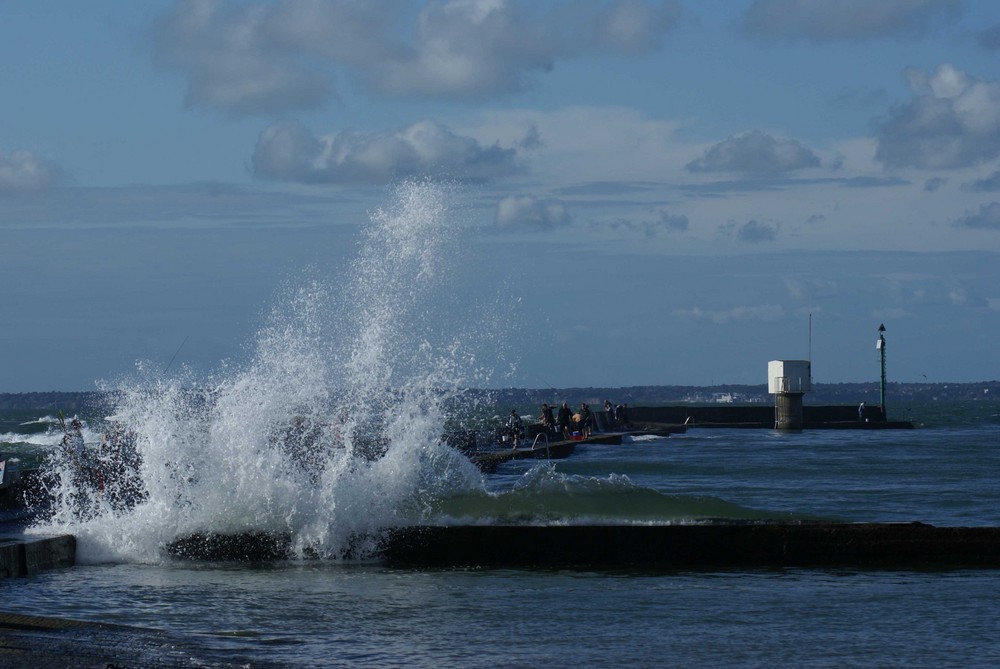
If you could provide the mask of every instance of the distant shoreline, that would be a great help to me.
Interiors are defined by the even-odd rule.
[[[514,388],[469,390],[471,394],[490,398],[503,405],[529,405],[555,401],[602,403],[606,399],[619,403],[638,405],[661,405],[669,403],[727,403],[738,404],[773,403],[773,398],[767,393],[767,385],[720,384],[707,386],[684,386],[676,385],[609,387],[575,387],[534,389]],[[893,403],[913,401],[1000,401],[1000,380],[964,383],[887,383],[887,394]],[[0,393],[0,410],[78,410],[107,404],[109,393],[94,391]],[[878,382],[859,383],[813,384],[813,390],[804,397],[805,404],[856,404],[863,400],[873,404],[879,402]]]

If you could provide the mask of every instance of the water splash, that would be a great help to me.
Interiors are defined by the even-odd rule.
[[[120,560],[159,561],[168,542],[194,533],[263,531],[290,535],[295,550],[336,557],[346,552],[352,536],[390,526],[427,522],[442,497],[484,489],[483,477],[462,454],[442,442],[446,404],[461,396],[462,389],[489,376],[474,355],[483,333],[493,331],[469,322],[468,309],[456,310],[448,289],[450,265],[464,256],[453,248],[459,236],[449,187],[426,181],[399,184],[386,207],[372,213],[359,255],[339,284],[311,277],[285,289],[252,344],[251,362],[238,369],[221,368],[207,383],[183,373],[164,379],[140,365],[137,377],[115,390],[114,423],[130,430],[138,457],[130,470],[93,443],[80,455],[64,447],[52,458],[46,480],[52,500],[45,522],[33,531],[73,533],[78,538],[78,558],[84,561]],[[129,498],[108,491],[124,489],[126,477],[142,492]]]

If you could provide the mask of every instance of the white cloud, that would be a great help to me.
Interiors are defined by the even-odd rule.
[[[170,13],[158,21],[155,32],[156,61],[164,66],[180,70],[189,78],[185,100],[186,106],[219,108],[234,114],[268,114],[283,110],[315,107],[333,94],[332,83],[328,77],[299,60],[296,47],[278,27],[275,8],[261,3],[240,4],[224,1],[179,0]],[[295,8],[297,4],[291,2],[284,7]]]
[[[661,181],[684,174],[683,165],[694,157],[700,147],[690,147],[679,144],[675,139],[680,123],[667,119],[653,118],[636,109],[616,106],[593,107],[573,106],[550,111],[516,110],[486,110],[453,130],[457,133],[472,137],[485,144],[499,142],[502,146],[517,147],[519,155],[529,156],[532,175],[545,175],[551,188],[605,181],[612,175],[619,182],[642,181]]]
[[[730,172],[748,174],[764,174],[771,175],[820,165],[820,160],[813,151],[794,140],[776,138],[759,130],[755,130],[731,137],[710,147],[702,157],[688,163],[687,168],[693,172]]]
[[[756,220],[751,220],[744,224],[738,226],[733,220],[718,227],[723,235],[734,235],[739,242],[754,244],[767,242],[771,242],[777,239],[778,231],[778,226],[761,223]]]
[[[913,167],[927,169],[954,169],[973,165],[1000,157],[1000,84],[977,79],[947,64],[942,64],[931,74],[909,68],[904,75],[917,96],[912,101],[893,110],[878,130],[876,158],[888,167]]]
[[[524,197],[506,197],[498,203],[494,220],[496,227],[508,229],[518,227],[541,229],[550,229],[570,224],[572,220],[563,203],[558,200],[538,198],[528,196]]]
[[[755,0],[743,18],[743,28],[753,36],[769,39],[804,39],[816,42],[828,42],[873,39],[893,36],[919,34],[957,19],[961,12],[961,3],[957,0],[838,0],[834,1],[798,0]]]
[[[292,0],[281,3],[181,0],[156,24],[156,60],[163,66],[181,71],[187,78],[187,104],[222,109],[235,114],[264,114],[317,107],[335,94],[334,81],[343,74],[384,95],[465,97],[503,94],[524,88],[535,74],[551,71],[558,60],[588,56],[645,53],[657,47],[678,18],[677,4],[668,0],[618,0],[602,3],[574,0],[545,9],[537,4],[507,0],[447,0],[425,3],[418,12],[389,0],[369,0],[365,2]]]
[[[417,175],[441,176],[465,180],[486,180],[510,175],[519,172],[516,149],[502,149],[499,145],[483,146],[474,139],[456,134],[434,121],[424,120],[401,129],[368,134],[346,131],[319,139],[299,123],[279,122],[267,127],[260,135],[252,160],[254,176],[265,179],[307,183],[384,183],[396,178]]]
[[[751,220],[739,228],[737,232],[737,239],[742,242],[751,243],[760,243],[774,241],[777,236],[777,228],[766,224]]]
[[[785,316],[785,309],[779,305],[761,305],[759,306],[741,306],[726,310],[718,311],[706,310],[696,307],[690,309],[676,310],[673,315],[685,320],[702,321],[717,324],[723,324],[731,322],[748,321],[755,321],[772,322],[782,320]]]
[[[60,169],[29,151],[20,150],[12,152],[8,157],[0,152],[0,194],[11,193],[37,191],[43,190],[53,185],[59,180],[61,173]]]

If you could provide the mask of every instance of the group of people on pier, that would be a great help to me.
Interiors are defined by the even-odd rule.
[[[556,411],[554,405],[542,403],[539,418],[544,432],[550,436],[557,436],[565,440],[590,438],[595,428],[596,422],[594,414],[587,403],[581,403],[578,410],[574,412],[567,402],[562,402]],[[628,424],[627,405],[623,404],[614,405],[608,400],[604,401],[604,411],[607,418],[607,425],[609,429],[623,428]],[[516,451],[524,437],[525,431],[524,422],[515,408],[507,419],[506,433]]]
[[[120,511],[130,508],[145,498],[146,494],[141,477],[142,458],[138,449],[136,433],[117,422],[112,422],[109,430],[103,433],[100,443],[95,447],[88,447],[84,438],[84,423],[76,416],[68,423],[59,416],[63,432],[60,462],[68,466],[67,472],[71,479],[73,491],[71,497],[78,511],[85,514],[93,513],[102,498],[113,510]]]

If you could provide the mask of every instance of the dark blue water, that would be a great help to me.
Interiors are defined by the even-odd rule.
[[[397,570],[379,565],[305,561],[262,566],[177,563],[165,558],[150,564],[124,563],[94,564],[3,582],[4,610],[166,629],[189,636],[219,652],[300,666],[574,667],[616,664],[633,666],[1000,667],[1000,641],[997,637],[1000,570],[889,571],[821,570],[684,571],[491,569]],[[943,526],[1000,526],[1000,423],[997,404],[973,403],[899,408],[919,426],[909,431],[812,431],[788,435],[765,430],[692,430],[686,435],[611,446],[583,446],[571,458],[547,463],[512,461],[484,482],[491,494],[442,504],[452,516],[533,518],[535,522],[683,522],[707,517],[828,518],[850,521],[921,521]]]

